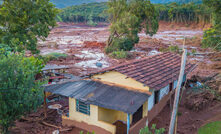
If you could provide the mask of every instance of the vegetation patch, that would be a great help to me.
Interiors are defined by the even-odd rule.
[[[55,60],[63,58],[65,58],[69,55],[66,54],[53,52],[54,53],[50,53],[44,56],[45,57],[50,61],[51,60]]]
[[[214,122],[207,124],[199,129],[198,132],[198,134],[221,134],[221,121],[218,121]]]
[[[118,59],[123,59],[128,58],[129,55],[127,51],[122,51],[124,50],[120,51],[115,51],[111,53],[111,57]]]
[[[160,48],[160,52],[167,52],[180,53],[181,51],[181,49],[176,45],[174,46],[172,45],[167,48]]]

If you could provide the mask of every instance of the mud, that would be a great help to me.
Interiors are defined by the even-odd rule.
[[[77,74],[81,73],[85,73],[92,70],[97,70],[127,61],[128,59],[118,60],[113,59],[104,53],[104,49],[106,41],[109,35],[109,24],[102,23],[95,27],[88,26],[83,24],[63,23],[58,23],[57,27],[53,29],[48,37],[45,41],[39,41],[39,48],[42,55],[46,55],[53,52],[60,53],[64,53],[68,55],[68,58],[56,61],[50,61],[53,63],[63,65],[68,65],[72,68],[68,72]],[[161,48],[166,48],[171,45],[177,45],[181,46],[182,42],[178,42],[185,36],[190,38],[195,36],[201,38],[203,31],[198,29],[191,29],[184,26],[183,27],[172,24],[168,25],[167,23],[161,23],[160,28],[158,33],[152,37],[148,36],[143,32],[139,34],[140,38],[140,43],[136,44],[134,48],[130,53],[132,55],[129,59],[134,59],[140,58],[152,55],[159,53]],[[97,67],[95,63],[101,63],[103,67]],[[194,57],[193,56],[193,60],[202,60],[202,58]],[[170,30],[174,28],[176,30]],[[192,48],[189,48],[191,52]]]
[[[182,96],[182,98],[181,102],[179,106],[178,112],[177,131],[178,134],[197,134],[197,131],[201,126],[207,124],[205,123],[209,123],[209,120],[213,119],[213,121],[215,121],[221,120],[220,116],[221,110],[221,105],[220,101],[215,100],[211,101],[208,103],[206,102],[202,105],[200,105],[205,107],[203,108],[197,112],[192,109],[188,109],[190,108],[185,106],[187,105],[185,103],[187,98],[186,97],[188,96],[186,92],[184,92]],[[150,124],[157,124],[157,127],[160,128],[165,128],[166,130],[166,134],[168,131],[172,111],[170,108],[169,102],[168,104],[161,112]],[[217,118],[214,120],[214,117],[220,117],[218,118]]]

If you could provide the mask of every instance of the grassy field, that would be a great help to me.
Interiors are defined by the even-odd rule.
[[[207,124],[199,129],[198,132],[198,134],[221,134],[221,121],[218,121],[214,122]]]

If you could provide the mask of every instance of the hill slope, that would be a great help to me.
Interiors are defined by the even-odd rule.
[[[101,2],[105,2],[109,0],[49,0],[54,4],[56,4],[54,5],[58,8],[63,8],[74,5],[80,5],[85,3],[88,4],[86,3]]]
[[[56,7],[59,8],[64,8],[68,6],[76,5],[80,5],[86,3],[87,5],[87,3],[102,2],[106,2],[109,0],[51,0],[52,3],[55,4]],[[200,3],[203,1],[201,0],[149,0],[153,3],[169,3],[173,2],[184,3],[193,2]]]
[[[163,3],[161,4],[174,2],[181,3],[187,3],[191,2],[198,3],[202,3],[202,0],[149,0],[153,3]]]

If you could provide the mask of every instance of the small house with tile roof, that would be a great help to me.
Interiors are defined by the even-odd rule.
[[[85,79],[77,81],[71,81],[59,84],[47,86],[44,91],[59,95],[69,97],[69,107],[68,114],[63,114],[62,119],[63,125],[75,126],[90,132],[94,132],[97,134],[123,134],[127,133],[134,134],[138,134],[140,129],[144,127],[163,109],[176,87],[179,75],[181,63],[181,58],[179,55],[171,53],[160,53],[160,54],[140,59],[135,60],[115,66],[103,69],[102,70],[85,75]],[[194,68],[194,65],[187,62],[185,69],[184,81],[186,79],[186,75]]]

